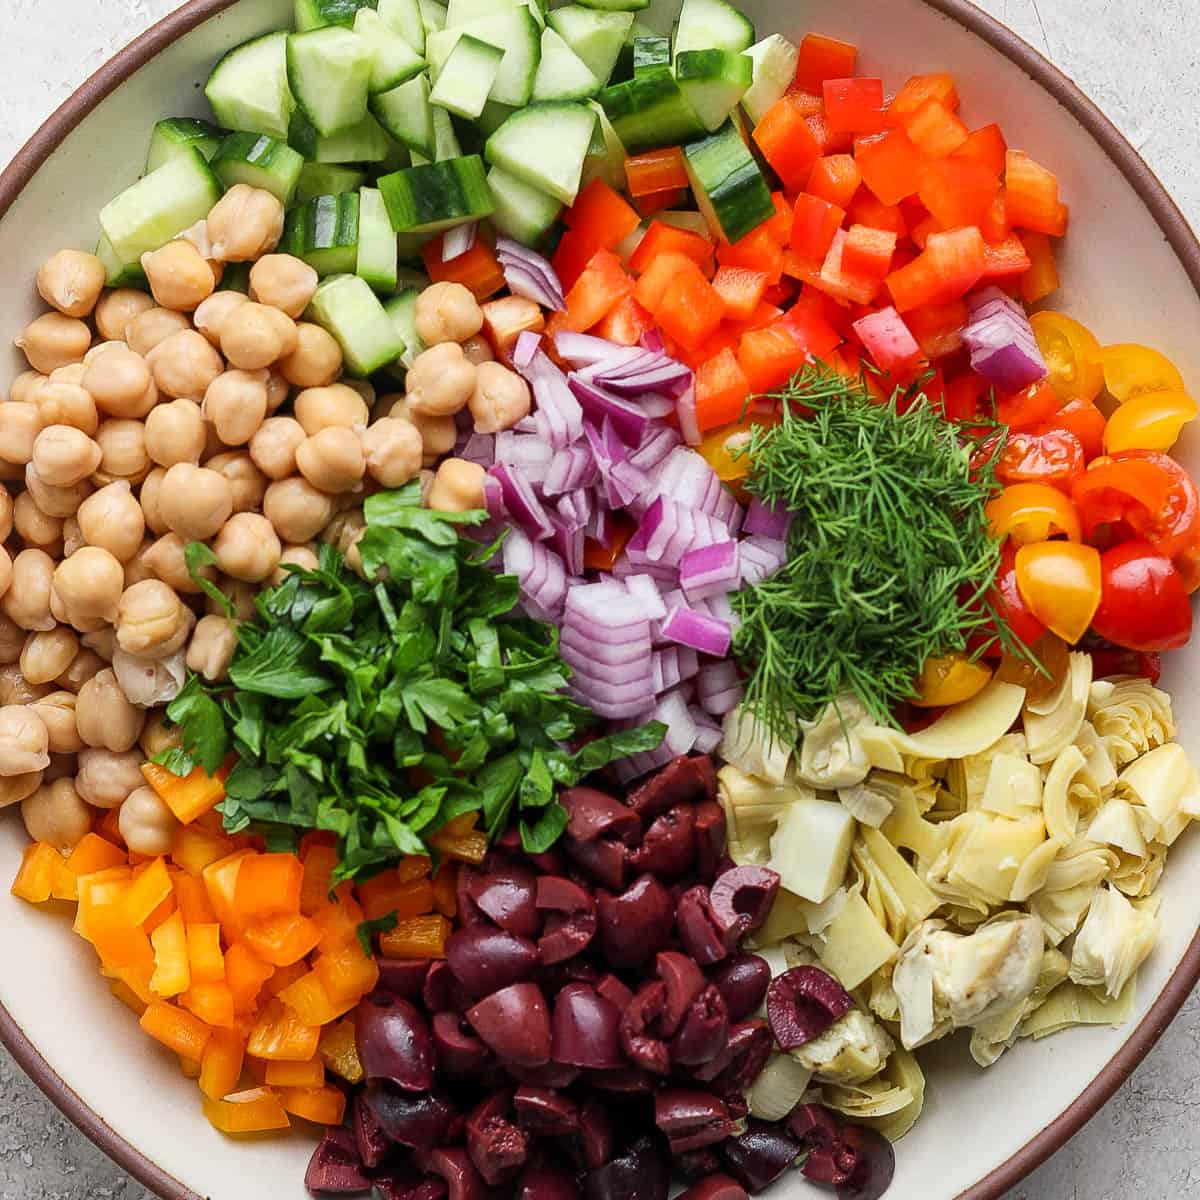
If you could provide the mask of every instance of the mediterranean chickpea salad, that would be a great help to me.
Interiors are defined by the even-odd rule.
[[[1102,340],[1052,304],[1069,213],[1053,173],[960,103],[952,73],[861,77],[852,44],[759,30],[727,0],[685,0],[672,25],[635,0],[543,7],[534,0],[296,0],[295,25],[231,50],[208,79],[209,119],[167,116],[154,126],[144,175],[100,210],[96,253],[64,248],[37,273],[46,310],[16,341],[28,364],[0,405],[0,804],[19,807],[30,841],[11,891],[70,915],[113,993],[195,1085],[206,1118],[230,1138],[307,1127],[320,1136],[305,1181],[315,1195],[379,1194],[385,1200],[663,1200],[681,1179],[687,1200],[743,1200],[796,1171],[845,1200],[877,1200],[893,1181],[894,1148],[923,1110],[922,1046],[959,1030],[980,1068],[1068,1026],[1125,1022],[1160,923],[1157,887],[1172,845],[1200,812],[1200,778],[1179,743],[1159,658],[1189,641],[1200,572],[1200,495],[1170,450],[1198,410],[1176,365],[1151,347]]]

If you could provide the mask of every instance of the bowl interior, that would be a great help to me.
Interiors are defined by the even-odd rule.
[[[1102,342],[1142,341],[1169,354],[1190,379],[1200,378],[1200,354],[1193,331],[1200,326],[1200,297],[1150,212],[1106,152],[1068,111],[1013,61],[924,0],[842,0],[836,5],[784,4],[774,0],[743,0],[760,31],[799,36],[813,28],[859,44],[861,68],[895,87],[914,72],[949,70],[958,80],[969,125],[998,121],[1011,141],[1057,171],[1074,220],[1060,263],[1065,287],[1052,303],[1090,325]],[[274,1200],[301,1200],[311,1138],[301,1135],[237,1147],[212,1130],[201,1115],[198,1092],[169,1055],[155,1051],[126,1009],[114,1002],[90,952],[75,938],[64,915],[36,911],[11,897],[0,887],[0,960],[13,965],[0,974],[0,1002],[51,1068],[115,1135],[194,1193],[228,1200],[259,1200],[267,1180]],[[985,1073],[972,1064],[961,1041],[941,1045],[925,1058],[931,1074],[924,1118],[899,1147],[895,1195],[947,1200],[971,1189],[1074,1103],[1123,1045],[1179,964],[1196,930],[1189,880],[1200,870],[1200,840],[1186,835],[1175,847],[1161,886],[1164,919],[1161,943],[1142,973],[1136,1021],[1121,1029],[1076,1030],[1038,1044],[1023,1043]],[[6,346],[39,308],[32,281],[39,262],[62,246],[93,246],[99,207],[140,173],[152,122],[161,116],[203,114],[202,85],[218,55],[240,42],[290,21],[289,0],[242,0],[164,49],[81,121],[0,220],[0,259],[7,267],[0,289],[0,339]],[[1171,657],[1165,684],[1173,693],[1185,746],[1200,754],[1194,719],[1200,706],[1200,642]],[[12,879],[26,838],[16,811],[0,820],[0,879]],[[1194,473],[1200,473],[1200,437],[1192,434],[1179,453]],[[0,381],[24,369],[16,352],[4,350]],[[782,1196],[818,1195],[797,1177],[777,1189]],[[995,1197],[1003,1189],[996,1179],[972,1194]]]

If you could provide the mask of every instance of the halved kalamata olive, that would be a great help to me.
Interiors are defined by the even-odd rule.
[[[716,877],[718,864],[726,849],[727,825],[723,808],[715,800],[706,800],[694,807],[695,873],[702,881],[709,884]]]
[[[555,1089],[569,1088],[582,1074],[581,1068],[553,1062],[536,1067],[524,1067],[510,1062],[505,1064],[505,1069],[509,1075],[520,1083],[535,1087]]]
[[[667,1200],[670,1183],[669,1162],[660,1147],[648,1138],[641,1138],[622,1154],[584,1176],[583,1191],[586,1200]]]
[[[392,959],[380,956],[376,960],[380,970],[378,989],[402,996],[406,999],[415,1000],[421,996],[424,983],[430,964],[429,959],[413,960]]]
[[[716,775],[711,759],[704,757],[685,757],[678,757],[637,788],[627,799],[628,805],[646,821],[678,804],[692,804],[704,800],[716,800]]]
[[[637,813],[607,794],[588,787],[574,787],[562,792],[560,800],[568,815],[567,836],[578,842],[587,843],[601,838],[620,841],[630,846],[636,844],[642,832],[642,824]]]
[[[474,874],[469,885],[470,895],[481,912],[502,929],[519,937],[536,938],[540,930],[541,920],[535,906],[536,878],[531,868],[510,861],[498,863],[484,872]]]
[[[507,1091],[496,1093],[481,1103],[468,1118],[466,1128],[468,1154],[472,1163],[487,1184],[494,1187],[512,1181],[526,1164],[529,1153],[528,1135],[505,1116],[510,1106],[511,1096]]]
[[[407,1091],[422,1092],[432,1087],[434,1078],[434,1059],[432,1038],[425,1017],[408,1001],[391,993],[375,992],[365,998],[356,1009],[356,1037],[359,1056],[367,1081],[386,1080]]]
[[[587,984],[573,983],[566,986],[558,994],[554,1002],[552,1026],[552,1057],[554,1061],[588,1069],[612,1069],[625,1065],[620,1050],[619,1033],[620,1011]]]
[[[636,1067],[625,1067],[612,1070],[590,1072],[589,1079],[593,1087],[598,1090],[626,1094],[643,1094],[652,1092],[655,1086],[654,1079],[649,1073]]]
[[[599,884],[617,891],[624,887],[627,874],[627,861],[630,849],[621,842],[603,839],[585,843],[566,836],[562,843],[563,850],[585,875]]]
[[[735,1180],[728,1175],[715,1174],[696,1183],[680,1196],[676,1200],[748,1200],[748,1192]]]
[[[583,1166],[591,1170],[602,1165],[611,1158],[613,1147],[613,1124],[605,1105],[598,1096],[592,1096],[585,1103],[580,1114],[580,1127],[578,1136],[575,1140]]]
[[[535,899],[537,909],[570,914],[595,911],[594,899],[589,891],[565,876],[543,876],[537,879]]]
[[[709,890],[700,884],[687,890],[679,897],[676,914],[676,920],[680,939],[687,953],[702,966],[712,965],[727,956],[728,949],[712,918],[709,907]]]
[[[588,957],[576,956],[563,962],[551,964],[542,967],[537,974],[537,981],[547,996],[552,996],[570,983],[585,983],[594,987],[603,976],[600,967]]]
[[[647,830],[641,845],[630,855],[630,866],[636,871],[649,872],[664,880],[676,879],[689,870],[695,858],[694,813],[689,806],[677,805],[655,819]]]
[[[364,1091],[360,1091],[355,1094],[351,1112],[351,1124],[359,1157],[365,1167],[372,1170],[380,1166],[391,1149],[391,1141],[383,1127],[366,1101]]]
[[[527,1168],[518,1179],[512,1200],[579,1200],[580,1192],[572,1176],[565,1172],[545,1166]]]
[[[601,892],[598,898],[598,940],[601,953],[611,966],[620,968],[637,966],[651,958],[663,947],[670,935],[675,920],[669,892],[652,875],[643,875],[619,895]]]
[[[713,1082],[715,1088],[737,1087],[746,1088],[758,1077],[766,1063],[772,1048],[773,1040],[768,1023],[760,1018],[731,1025],[725,1050],[714,1060],[693,1070],[694,1077],[705,1082]]]
[[[762,1005],[771,979],[770,965],[760,956],[748,953],[741,953],[718,964],[708,978],[724,996],[731,1021],[740,1021],[752,1014]]]
[[[667,1088],[656,1094],[654,1113],[655,1124],[669,1139],[673,1154],[701,1148],[718,1142],[729,1136],[731,1124],[725,1105],[710,1093],[691,1089]]]
[[[456,915],[456,923],[461,927],[482,923],[486,923],[487,919],[475,903],[472,893],[476,881],[480,873],[473,865],[463,863],[459,867],[455,889],[457,910]]]
[[[629,1060],[637,1066],[656,1074],[665,1075],[669,1070],[669,1053],[665,1043],[648,1031],[661,1017],[666,1007],[666,989],[662,981],[644,984],[621,1014],[620,1033],[622,1047]]]
[[[366,1101],[380,1125],[393,1141],[412,1148],[430,1147],[444,1140],[456,1114],[452,1105],[447,1099],[433,1092],[427,1092],[415,1095],[403,1092],[385,1083],[369,1085],[366,1092]]]
[[[801,1143],[802,1148],[810,1152],[823,1151],[832,1151],[841,1139],[843,1122],[837,1114],[821,1105],[801,1104],[794,1109],[787,1120],[788,1132]],[[832,1183],[832,1177],[817,1180]]]
[[[371,1190],[371,1181],[365,1172],[352,1134],[344,1128],[328,1128],[313,1154],[305,1174],[305,1185],[311,1192],[338,1195],[353,1194]]]
[[[583,952],[594,939],[598,926],[597,914],[589,911],[566,914],[554,912],[546,917],[543,934],[539,939],[537,949],[543,963],[551,965],[571,959]]]
[[[778,873],[765,867],[741,866],[719,875],[711,888],[709,902],[710,913],[717,929],[730,949],[734,949],[744,935],[760,927],[768,918],[779,888],[780,878]]]
[[[633,992],[616,976],[610,973],[602,977],[595,985],[597,992],[616,1006],[622,1012],[631,1002],[633,998]]]
[[[551,1030],[549,1013],[541,989],[534,983],[517,983],[509,986],[481,1000],[467,1012],[467,1018],[480,1037],[503,1061],[526,1067],[538,1067],[550,1061]]]
[[[811,966],[800,966],[790,970],[772,980],[767,990],[767,1011],[771,1029],[780,1048],[786,1051],[795,1049],[818,1037],[853,1007],[853,1000],[842,986],[825,971]]]
[[[537,947],[531,940],[486,925],[476,925],[454,932],[446,941],[446,960],[454,974],[472,998],[481,997],[532,977],[539,964]]]
[[[432,1031],[438,1068],[457,1078],[467,1079],[476,1077],[482,1073],[492,1060],[492,1054],[483,1041],[470,1032],[461,1014],[450,1012],[436,1013],[432,1020]]]
[[[513,1104],[518,1124],[537,1136],[560,1137],[571,1135],[578,1131],[580,1119],[578,1107],[570,1097],[558,1090],[523,1085],[517,1089],[513,1099]]]
[[[729,1171],[751,1194],[757,1194],[766,1188],[793,1166],[802,1149],[801,1145],[780,1127],[763,1121],[751,1120],[745,1133],[724,1143],[721,1150]]]
[[[373,1175],[372,1183],[383,1200],[445,1200],[448,1190],[443,1179],[423,1176],[408,1164],[389,1167],[387,1171]]]
[[[529,862],[539,874],[550,875],[560,875],[564,873],[566,866],[564,859],[556,848],[542,853],[532,854],[525,850],[519,829],[512,825],[495,843],[496,849],[504,852],[512,858],[523,859]]]
[[[745,1095],[736,1085],[732,1085],[724,1080],[717,1080],[707,1085],[711,1091],[725,1104],[731,1119],[736,1121],[748,1115],[750,1109]]]
[[[722,1168],[721,1160],[712,1148],[703,1148],[698,1150],[686,1152],[673,1156],[674,1165],[677,1172],[688,1180],[702,1180],[719,1174]]]
[[[455,974],[445,959],[432,962],[427,971],[421,994],[422,1004],[426,1010],[434,1013],[446,1011],[463,1012],[470,1006],[472,998]],[[485,929],[491,929],[486,924],[479,927]]]
[[[868,1127],[847,1124],[843,1132],[841,1158],[854,1161],[844,1182],[835,1181],[838,1200],[879,1200],[891,1185],[895,1172],[895,1153],[892,1144],[881,1133]]]
[[[437,1175],[446,1181],[448,1191],[448,1200],[488,1200],[489,1194],[488,1188],[465,1149],[446,1147],[419,1156],[420,1165],[427,1173]]]
[[[672,1037],[678,1030],[689,1008],[706,985],[705,977],[693,959],[675,951],[663,951],[658,954],[656,960],[656,973],[666,989],[666,1004],[658,1023],[658,1031],[665,1038]]]
[[[728,1039],[728,1013],[722,995],[713,985],[708,985],[698,995],[688,1009],[678,1032],[670,1043],[670,1055],[673,1063],[684,1066],[695,1067],[711,1062],[725,1050]]]

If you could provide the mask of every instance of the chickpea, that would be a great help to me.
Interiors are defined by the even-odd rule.
[[[57,691],[34,703],[31,707],[45,725],[48,735],[48,745],[51,755],[74,755],[84,746],[78,735],[75,718],[76,696],[70,691]],[[69,774],[74,774],[74,766]]]
[[[429,509],[445,512],[462,512],[485,507],[483,488],[486,472],[482,466],[462,459],[452,458],[444,461],[438,469],[427,501]]]
[[[48,515],[63,519],[74,514],[82,502],[94,489],[86,480],[66,488],[48,484],[43,480],[31,463],[25,467],[25,479],[26,487],[38,507]]]
[[[226,679],[237,645],[236,626],[222,615],[209,614],[201,618],[196,627],[187,654],[187,667],[192,671],[213,683]]]
[[[207,465],[207,461],[226,452],[226,447],[218,435],[216,430],[211,421],[205,421],[205,446],[201,456],[201,465]]]
[[[289,355],[281,359],[278,365],[283,378],[291,385],[305,389],[325,387],[333,383],[341,373],[343,362],[343,353],[337,340],[322,327],[309,323],[300,323],[297,327],[298,341],[296,349]]]
[[[83,321],[65,316],[57,312],[50,312],[36,319],[16,338],[15,345],[24,351],[26,359],[35,370],[47,374],[59,367],[81,361],[91,343],[91,331]]]
[[[96,434],[96,440],[102,452],[102,460],[93,478],[103,485],[119,480],[123,480],[135,484],[142,482],[149,473],[153,465],[146,448],[146,425],[138,420],[113,418],[103,422]]]
[[[362,562],[358,546],[367,529],[364,513],[362,507],[356,507],[337,514],[320,536],[320,540],[337,548],[346,560],[348,566],[358,573],[362,574]]]
[[[416,332],[427,347],[449,342],[461,343],[478,334],[484,324],[482,310],[472,293],[463,284],[442,282],[425,289],[418,298],[415,313]]]
[[[173,398],[197,398],[203,396],[208,387],[225,369],[220,355],[199,332],[188,329],[171,335],[154,348],[146,358],[159,390]]]
[[[290,325],[294,336],[295,324],[278,310],[249,301],[236,309],[221,328],[221,349],[231,365],[237,368],[251,371],[269,367],[284,357],[292,340],[284,323]]]
[[[107,270],[94,254],[68,249],[56,253],[42,265],[37,276],[37,288],[43,300],[64,315],[73,318],[86,318],[94,310],[104,288]]]
[[[106,666],[106,661],[92,649],[82,647],[65,671],[55,682],[68,692],[75,694],[91,678]]]
[[[28,491],[18,494],[13,506],[14,524],[17,533],[26,545],[44,549],[61,541],[63,536],[63,519],[48,516],[37,507],[32,495]]]
[[[125,339],[128,326],[136,317],[155,307],[153,300],[142,291],[133,289],[117,289],[101,295],[93,313],[100,336],[111,341],[121,341]]]
[[[74,427],[90,438],[95,436],[100,424],[99,413],[93,397],[85,388],[79,385],[56,381],[47,381],[37,392],[36,406],[44,426],[56,425]]]
[[[146,562],[146,555],[154,544],[153,538],[147,538],[129,560],[125,562],[125,584],[126,588],[145,579],[158,578]]]
[[[423,456],[423,445],[420,432],[411,421],[388,417],[374,423],[362,434],[362,443],[366,458],[366,469],[374,480],[386,488],[398,488],[417,476],[420,470]]]
[[[166,468],[157,467],[151,470],[142,483],[138,493],[139,502],[142,509],[147,530],[152,533],[160,536],[169,530],[162,515],[160,503],[162,492],[162,484],[166,474]]]
[[[257,598],[260,588],[258,584],[237,580],[225,575],[217,575],[217,586],[232,607],[233,620],[239,622],[253,619],[257,613]],[[225,606],[210,596],[205,601],[206,614],[225,616],[227,611]]]
[[[32,463],[41,479],[52,486],[70,487],[87,478],[99,467],[102,456],[101,447],[83,432],[70,426],[52,425],[42,430],[34,442]]]
[[[125,590],[120,599],[116,627],[116,636],[121,649],[138,658],[160,660],[174,654],[184,643],[190,631],[189,612],[173,589],[159,580],[146,580]]]
[[[92,812],[76,791],[74,780],[61,777],[52,783],[41,786],[21,803],[22,818],[29,836],[35,841],[48,843],[63,852],[73,849],[92,828]]]
[[[413,411],[432,416],[453,416],[466,407],[475,390],[478,369],[466,359],[461,346],[455,342],[444,342],[420,354],[414,361],[407,378],[408,398]]]
[[[249,453],[256,467],[271,480],[280,480],[296,472],[296,452],[307,436],[299,422],[289,417],[271,417],[263,423],[250,440]]]
[[[0,613],[0,666],[7,666],[17,663],[24,648],[27,636],[27,632],[13,621],[6,615]]]
[[[358,393],[344,384],[338,383],[326,387],[306,389],[297,396],[294,405],[296,419],[310,437],[327,427],[338,426],[354,429],[365,429],[369,419],[369,408]]]
[[[149,458],[161,467],[169,467],[181,462],[198,464],[205,448],[207,433],[201,407],[190,399],[177,399],[159,405],[152,410],[145,420],[145,446]]]
[[[86,648],[94,651],[110,664],[118,647],[115,630],[111,625],[106,625],[98,630],[87,633],[81,640],[82,645]]]
[[[159,499],[159,508],[168,528],[189,540],[204,541],[216,534],[233,512],[233,493],[228,480],[218,472],[180,462],[167,470]]]
[[[82,385],[91,395],[98,409],[110,416],[125,418],[144,418],[158,400],[148,363],[142,356],[131,349],[118,346],[95,359],[88,366]]]
[[[494,362],[494,355],[488,341],[479,334],[462,343],[465,357],[471,362],[478,366],[486,362]]]
[[[310,544],[304,545],[289,544],[284,546],[279,565],[273,575],[271,581],[276,587],[287,580],[291,573],[284,568],[289,564],[313,571],[317,570],[319,566],[319,558],[316,551]]]
[[[271,192],[239,183],[227,191],[210,212],[207,219],[207,232],[212,248],[212,257],[223,262],[252,262],[273,251],[282,236],[284,223],[284,206]]]
[[[116,620],[119,604],[124,587],[124,569],[119,560],[104,548],[87,546],[59,564],[53,574],[53,590],[73,625],[88,624],[97,621],[110,623]]]
[[[8,462],[23,465],[32,460],[34,442],[45,425],[38,405],[9,401],[0,404],[0,457]]]
[[[45,378],[47,383],[59,383],[80,386],[85,375],[94,350],[89,350],[82,361],[58,368],[53,371]],[[112,343],[101,343],[100,346],[108,346]]]
[[[289,399],[291,390],[287,381],[275,368],[268,372],[267,386],[268,402],[268,414],[274,414]]]
[[[7,776],[19,775],[45,769],[49,765],[48,740],[48,730],[38,714],[28,705],[6,705],[0,708],[0,775]]]
[[[333,500],[301,478],[294,477],[274,482],[268,487],[264,498],[263,512],[284,542],[301,543],[311,540],[329,523],[334,511]]]
[[[169,723],[164,709],[149,710],[139,743],[142,753],[149,759],[153,759],[166,750],[179,747],[182,743],[181,731]]]
[[[268,480],[255,465],[247,451],[225,452],[207,460],[205,467],[224,476],[231,486],[233,498],[233,514],[260,511]]]
[[[390,411],[390,418],[406,420],[413,424],[421,435],[423,448],[423,464],[427,466],[434,464],[455,447],[458,435],[454,417],[434,417],[415,411],[408,397],[396,397]]]
[[[24,549],[13,561],[12,585],[0,601],[0,607],[8,618],[23,629],[29,631],[48,631],[54,628],[56,623],[50,612],[50,594],[54,568],[53,560],[42,549]]]
[[[189,240],[177,239],[157,250],[143,255],[141,261],[156,302],[163,308],[184,313],[191,313],[214,292],[216,285],[215,275],[207,260]]]
[[[13,571],[12,560],[8,550],[0,545],[0,597],[7,593],[12,583]]]
[[[121,805],[133,791],[146,784],[140,769],[143,758],[140,753],[130,751],[118,753],[102,748],[85,748],[79,752],[76,788],[82,798],[97,808],[112,809]]]
[[[319,282],[319,273],[301,259],[285,254],[269,254],[259,259],[250,270],[251,296],[258,302],[278,309],[297,321],[303,315],[312,299]]]
[[[192,328],[187,316],[164,308],[152,306],[132,319],[123,335],[129,349],[144,358],[171,336]]]
[[[178,593],[195,594],[203,591],[192,578],[186,563],[186,550],[188,542],[177,533],[172,532],[161,537],[140,555],[143,566],[151,571],[154,577],[169,585]],[[210,566],[198,571],[202,578],[215,582],[216,574],[215,569]],[[131,578],[127,572],[127,581]]]
[[[19,664],[15,663],[0,667],[0,705],[30,705],[50,694],[53,689],[47,685],[35,685],[26,680],[20,670]]]
[[[52,630],[29,634],[19,660],[22,673],[29,683],[46,684],[55,680],[65,672],[78,654],[80,647],[78,637],[74,631],[64,626],[59,626]]]
[[[18,375],[10,385],[8,400],[17,403],[35,403],[39,389],[47,382],[49,377],[32,370],[27,370]]]
[[[79,735],[87,746],[123,753],[136,745],[144,723],[145,713],[127,700],[111,669],[104,669],[84,684],[77,696],[76,717]]]
[[[151,787],[143,786],[132,792],[121,806],[118,822],[118,829],[128,848],[135,853],[153,856],[163,855],[169,852],[180,824],[167,805]]]
[[[82,503],[77,514],[80,534],[86,544],[99,547],[106,550],[123,563],[128,562],[141,548],[145,532],[145,520],[142,507],[134,497],[128,481],[120,480],[112,483],[96,492]]]
[[[330,493],[341,493],[354,490],[361,482],[366,469],[361,436],[353,430],[339,426],[329,426],[308,438],[296,451],[297,465],[301,473],[315,488]]]
[[[532,406],[531,392],[527,383],[517,374],[499,363],[485,363],[478,368],[476,386],[469,403],[476,433],[493,434],[510,428],[530,413]]]
[[[14,501],[12,495],[6,489],[0,488],[0,542],[6,541],[12,532],[14,525]]]
[[[193,320],[196,329],[200,331],[214,347],[220,347],[220,335],[225,323],[234,311],[246,303],[248,298],[240,292],[228,290],[214,293],[196,309]]]
[[[254,372],[231,370],[215,379],[206,392],[203,409],[204,415],[213,425],[219,438],[226,445],[235,446],[247,444],[266,419],[268,402],[265,370]]]
[[[37,771],[23,775],[8,777],[0,777],[0,810],[21,802],[36,792],[44,780],[45,772]]]
[[[64,557],[68,557],[88,544],[83,537],[77,517],[67,518],[63,523],[62,552]]]
[[[219,568],[234,579],[251,582],[261,582],[270,577],[278,565],[283,549],[270,520],[256,513],[244,512],[232,516],[214,540],[213,547]]]

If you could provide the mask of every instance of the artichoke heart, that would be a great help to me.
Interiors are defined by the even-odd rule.
[[[1158,935],[1157,899],[1135,905],[1114,887],[1105,886],[1097,892],[1076,938],[1071,957],[1070,980],[1083,986],[1103,987],[1110,998],[1116,998],[1152,950]]]
[[[848,1085],[861,1083],[879,1074],[895,1047],[895,1043],[885,1030],[868,1013],[853,1008],[832,1025],[819,1037],[791,1052],[792,1056],[812,1073],[817,1082]]]
[[[804,782],[815,788],[830,789],[848,788],[864,782],[871,768],[871,763],[857,733],[857,728],[868,722],[867,708],[855,697],[846,693],[827,705],[816,722],[800,722],[803,733],[797,767],[797,775]]]

